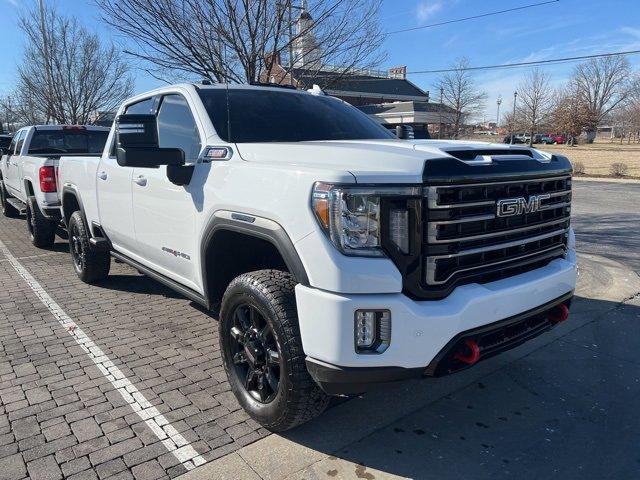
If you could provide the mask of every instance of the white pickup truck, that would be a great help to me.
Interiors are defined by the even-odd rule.
[[[168,86],[130,99],[122,105],[101,158],[61,157],[59,177],[62,188],[63,215],[68,225],[73,266],[85,282],[107,281],[111,255],[217,313],[221,353],[233,392],[250,415],[270,430],[286,430],[319,414],[327,405],[329,395],[360,394],[379,384],[404,378],[444,375],[461,370],[534,337],[567,319],[577,276],[574,235],[570,227],[571,166],[567,158],[521,147],[483,143],[399,139],[360,111],[337,99],[320,94],[273,87],[185,85]]]
[[[104,127],[73,125],[39,125],[24,127],[15,133],[9,146],[3,153],[0,163],[0,201],[4,215],[10,218],[26,212],[27,224],[32,243],[39,247],[47,247],[53,244],[55,237],[55,230],[61,218],[59,194],[56,179],[59,158],[62,154],[69,155],[100,155],[103,149],[110,129]]]

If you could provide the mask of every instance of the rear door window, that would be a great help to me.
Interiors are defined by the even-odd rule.
[[[14,134],[9,145],[7,153],[10,155],[14,154],[16,145],[18,140],[18,138],[21,132],[19,131]]]
[[[24,142],[25,138],[27,134],[27,130],[22,130],[19,135],[17,141],[16,146],[15,155],[20,155]]]

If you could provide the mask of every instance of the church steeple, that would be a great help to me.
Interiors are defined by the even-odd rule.
[[[316,66],[320,57],[320,51],[313,31],[314,25],[313,19],[308,9],[308,4],[307,0],[302,0],[299,15],[295,23],[296,31],[296,37],[294,41],[294,66],[299,68],[312,65]]]

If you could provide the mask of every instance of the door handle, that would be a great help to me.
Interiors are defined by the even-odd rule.
[[[102,180],[106,180],[107,178],[107,173],[103,171],[102,171],[97,174],[98,178]]]
[[[144,176],[140,175],[133,180],[135,184],[142,186],[146,186],[147,182],[147,180]]]

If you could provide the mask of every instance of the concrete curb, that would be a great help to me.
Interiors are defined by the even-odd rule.
[[[580,254],[579,259],[580,271],[579,282],[576,292],[578,298],[575,306],[576,320],[553,330],[546,338],[539,337],[516,349],[479,364],[472,369],[431,382],[429,388],[419,387],[419,382],[430,382],[425,380],[409,381],[394,385],[383,391],[370,393],[341,404],[324,413],[322,417],[282,435],[273,434],[230,454],[195,469],[179,478],[183,480],[215,479],[220,480],[244,479],[253,480],[313,480],[331,477],[340,479],[353,478],[397,479],[402,477],[361,465],[332,455],[348,446],[364,441],[376,432],[406,417],[432,403],[502,369],[532,352],[589,323],[598,312],[591,309],[582,299],[599,299],[618,304],[640,292],[640,276],[621,264],[600,256]],[[346,477],[337,472],[354,472]]]
[[[606,177],[599,177],[577,176],[573,175],[573,181],[597,182],[616,183],[625,183],[629,184],[640,183],[640,179],[618,178],[610,177],[612,178]]]

